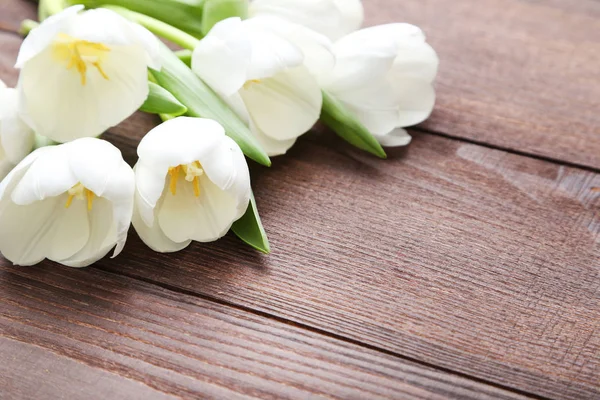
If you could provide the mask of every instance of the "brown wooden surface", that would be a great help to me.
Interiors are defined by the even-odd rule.
[[[345,145],[322,129],[302,139],[289,155],[276,160],[272,169],[252,167],[258,204],[274,250],[269,257],[256,254],[230,236],[212,245],[195,245],[176,255],[152,254],[133,234],[122,256],[86,270],[71,270],[46,263],[31,269],[15,268],[0,260],[0,358],[0,387],[10,387],[15,398],[95,397],[152,398],[208,396],[213,397],[305,398],[312,397],[367,398],[517,398],[522,395],[551,398],[593,399],[600,397],[600,273],[599,245],[600,177],[592,167],[585,170],[567,166],[576,163],[598,168],[597,107],[600,95],[598,55],[592,52],[600,37],[593,24],[600,15],[597,1],[406,1],[366,0],[365,5],[370,23],[403,20],[423,25],[442,57],[438,108],[421,129],[442,133],[413,132],[416,139],[408,149],[393,150],[388,161],[376,160]],[[136,142],[157,120],[138,114],[106,135],[134,164]],[[12,68],[20,40],[16,34],[0,33],[0,78],[14,85],[17,74]],[[20,0],[3,0],[0,27],[18,26],[14,18],[34,9]],[[528,154],[554,158],[556,163],[530,158]]]

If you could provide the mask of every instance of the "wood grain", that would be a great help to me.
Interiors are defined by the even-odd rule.
[[[87,398],[92,399],[258,398],[265,399],[300,398],[379,399],[392,398],[439,399],[521,399],[521,396],[370,350],[242,311],[93,269],[81,270],[62,268],[22,268],[7,266],[3,260],[0,264],[0,355],[0,383],[3,393],[13,399]]]
[[[600,3],[596,0],[411,0],[364,0],[368,25],[400,21],[412,23],[422,27],[441,58],[441,67],[437,86],[438,100],[434,114],[422,127],[427,129],[505,148],[571,162],[600,169],[600,49]]]

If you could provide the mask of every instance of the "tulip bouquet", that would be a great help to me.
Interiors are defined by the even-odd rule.
[[[363,11],[360,0],[39,0],[39,22],[24,21],[22,30],[26,36],[15,64],[20,73],[16,89],[0,86],[0,253],[17,265],[32,265],[46,259],[77,268],[92,264],[114,249],[114,257],[122,251],[131,223],[148,247],[159,252],[174,252],[186,248],[192,241],[209,242],[221,238],[230,230],[255,249],[268,253],[269,246],[252,193],[247,158],[270,167],[270,157],[283,155],[319,120],[352,145],[385,159],[384,146],[405,146],[411,138],[403,128],[422,122],[430,115],[436,99],[432,84],[437,73],[438,59],[419,27],[398,23],[362,29]],[[158,114],[164,122],[146,134],[139,144],[137,165],[129,167],[116,147],[100,138],[103,132],[121,122],[138,110]],[[174,53],[158,37],[182,48]]]

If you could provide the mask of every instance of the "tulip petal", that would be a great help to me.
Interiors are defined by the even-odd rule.
[[[407,146],[412,141],[412,137],[408,133],[407,131],[401,128],[397,128],[385,135],[380,136],[376,136],[377,140],[379,141],[382,146],[389,147],[394,147]]]
[[[398,53],[391,70],[387,78],[392,81],[409,78],[417,78],[430,83],[434,81],[437,75],[439,64],[439,59],[436,52],[429,44],[424,42],[420,43],[406,43],[400,46]]]
[[[63,195],[37,202],[27,206],[22,206],[12,203],[0,215],[0,241],[2,254],[15,264],[24,266],[36,264],[46,258],[58,262],[73,255],[83,248],[89,238],[89,227],[86,214],[87,210],[85,203],[80,201],[74,201],[70,208],[65,208],[67,196]]]
[[[301,25],[284,20],[276,17],[264,16],[259,16],[243,22],[249,27],[256,30],[262,30],[271,32],[284,38],[298,47],[304,55],[304,64],[315,77],[323,76],[331,72],[335,65],[336,61],[333,51],[333,44],[327,37]]]
[[[237,18],[230,18],[218,23],[205,38],[195,48],[192,57],[192,70],[214,90],[223,96],[230,96],[237,92],[248,79],[248,70],[252,55],[252,44],[248,38],[241,29],[241,20]]]
[[[418,124],[426,120],[432,113],[435,103],[436,95],[432,85],[426,81],[422,80],[408,78],[410,79],[395,80],[390,83],[396,97],[396,103],[398,111],[398,116],[397,127],[406,127]]]
[[[272,16],[282,18],[300,24],[329,37],[330,39],[335,40],[357,29],[362,25],[364,14],[362,4],[360,0],[255,0],[250,3],[250,15],[255,17],[260,16]]]
[[[69,163],[68,154],[65,147],[53,147],[48,151],[41,153],[28,169],[11,194],[12,201],[18,205],[24,206],[63,194],[78,183],[79,179],[73,172]]]
[[[21,119],[18,115],[18,94],[16,89],[0,89],[0,145],[5,153],[0,156],[0,160],[8,159],[13,165],[17,164],[30,153],[33,147],[35,138],[34,133]]]
[[[75,254],[70,257],[64,257],[60,262],[65,265],[72,267],[84,267],[90,265],[104,257],[107,254],[117,241],[116,228],[116,224],[113,218],[113,214],[112,205],[110,201],[104,198],[97,198],[93,204],[93,208],[86,217],[89,222],[89,237],[84,247]]]
[[[180,243],[175,242],[168,238],[163,232],[159,224],[155,223],[151,226],[149,226],[144,222],[136,207],[132,222],[136,231],[144,243],[154,251],[162,253],[170,253],[182,250],[189,246],[192,240],[186,240]],[[136,201],[136,205],[140,203]]]
[[[21,68],[29,61],[48,48],[58,34],[65,31],[69,24],[76,19],[77,14],[84,9],[84,5],[75,5],[66,9],[59,13],[49,17],[41,24],[30,32],[24,40],[19,51],[15,68]]]
[[[272,78],[248,85],[240,93],[256,126],[266,135],[276,140],[287,140],[294,139],[309,131],[319,118],[322,105],[322,96],[321,91],[316,81],[304,67],[300,67],[281,72]]]
[[[166,175],[168,168],[191,163],[202,159],[215,150],[225,137],[224,129],[217,121],[201,118],[179,117],[163,123],[152,130],[142,139],[138,148],[138,154],[145,166]]]

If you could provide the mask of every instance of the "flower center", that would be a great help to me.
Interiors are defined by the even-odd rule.
[[[88,211],[91,211],[93,206],[93,202],[95,195],[92,191],[86,188],[80,183],[78,183],[68,190],[69,196],[66,203],[65,208],[69,208],[71,205],[74,199],[87,201],[87,205]]]
[[[170,177],[170,183],[169,188],[172,195],[176,195],[177,191],[177,183],[180,175],[183,175],[185,180],[190,183],[192,183],[195,197],[200,197],[200,188],[199,177],[204,174],[201,164],[197,161],[193,161],[195,162],[185,165],[181,165],[174,167],[169,168],[168,173]]]
[[[88,66],[94,67],[104,79],[108,80],[109,78],[102,67],[102,63],[106,58],[111,49],[100,43],[96,43],[83,40],[79,40],[68,35],[60,33],[53,43],[52,47],[53,55],[57,60],[64,64],[68,70],[75,69],[81,75],[81,84],[85,86],[87,79],[87,72]]]

